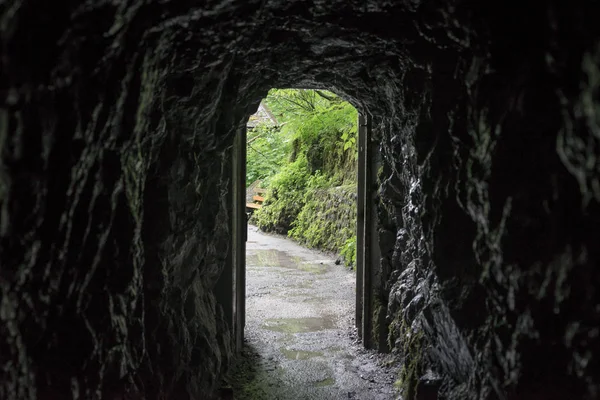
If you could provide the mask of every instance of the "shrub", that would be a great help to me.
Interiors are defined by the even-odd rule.
[[[257,225],[261,229],[268,232],[272,231],[283,234],[287,234],[293,222],[297,217],[304,204],[304,189],[309,176],[305,157],[300,157],[293,163],[287,165],[282,168],[279,173],[272,177],[269,186],[269,191],[262,208],[255,212],[253,220]]]

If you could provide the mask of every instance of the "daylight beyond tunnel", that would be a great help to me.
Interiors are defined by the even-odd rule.
[[[386,341],[400,368],[398,380],[406,399],[429,394],[441,399],[596,399],[600,396],[600,311],[599,300],[600,178],[599,92],[600,60],[599,4],[583,1],[529,5],[513,2],[380,0],[327,2],[294,0],[179,2],[164,0],[116,2],[43,2],[8,0],[0,9],[0,399],[178,399],[211,398],[232,364],[235,350],[228,312],[215,299],[215,288],[231,252],[230,149],[236,136],[271,87],[323,88],[343,96],[371,121],[371,146],[381,159],[371,197],[377,223],[373,241],[380,249],[372,335],[386,330]]]
[[[348,267],[356,266],[356,208],[358,141],[358,115],[356,109],[348,102],[328,91],[305,89],[273,89],[261,103],[257,112],[251,116],[247,125],[246,154],[246,203],[247,212],[252,216],[251,221],[264,231],[285,234],[309,247],[337,253]]]

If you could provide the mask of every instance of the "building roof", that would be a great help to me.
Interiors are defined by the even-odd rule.
[[[271,126],[277,126],[278,122],[269,109],[262,101],[258,108],[257,112],[250,116],[247,125],[248,128],[253,128],[260,124],[265,124]]]

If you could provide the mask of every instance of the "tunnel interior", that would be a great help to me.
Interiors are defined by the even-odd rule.
[[[372,320],[386,322],[388,347],[403,365],[401,378],[407,398],[416,396],[424,373],[434,374],[437,397],[448,399],[596,399],[600,394],[600,308],[599,304],[600,172],[600,50],[597,3],[581,1],[539,3],[405,0],[331,1],[206,1],[48,2],[17,0],[0,5],[0,294],[0,399],[45,399],[204,398],[212,395],[234,359],[231,324],[215,298],[215,287],[231,250],[229,184],[231,178],[230,151],[235,137],[271,87],[321,87],[341,95],[372,120],[372,142],[381,156],[373,202],[377,217],[376,240],[381,253],[376,285],[379,290]]]

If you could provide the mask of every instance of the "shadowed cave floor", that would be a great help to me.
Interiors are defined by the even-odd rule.
[[[255,226],[249,226],[247,247],[247,297],[245,343],[242,355],[229,379],[236,400],[339,399],[399,399],[393,385],[399,370],[389,366],[389,358],[363,348],[357,339],[354,323],[355,274],[335,262],[333,258],[320,252],[304,248],[285,238],[259,232]]]

